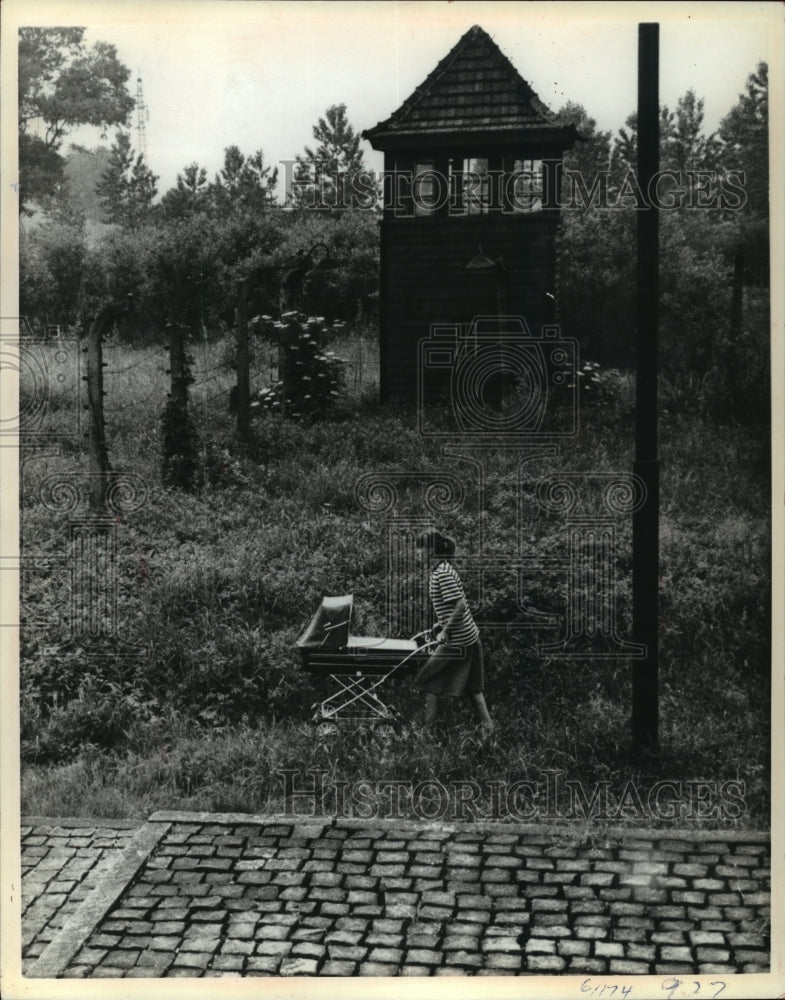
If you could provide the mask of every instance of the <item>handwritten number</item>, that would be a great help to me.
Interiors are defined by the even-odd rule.
[[[582,993],[590,993],[595,994],[602,998],[605,994],[606,990],[610,991],[610,996],[613,997],[619,988],[617,985],[604,983],[599,985],[592,985],[591,979],[587,978],[581,984],[580,988]],[[629,986],[627,987],[622,987],[622,994],[625,998],[628,997],[633,987]]]
[[[668,991],[669,1000],[671,1000],[676,992],[683,984],[681,980],[674,978],[663,982],[662,987],[663,991]],[[718,987],[711,1000],[715,1000],[726,988],[728,984],[724,981],[711,981],[710,986]],[[695,996],[701,991],[701,981],[693,980],[693,989],[689,995]],[[622,986],[622,993],[625,997],[629,995]]]

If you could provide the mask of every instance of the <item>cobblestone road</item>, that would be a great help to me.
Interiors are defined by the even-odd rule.
[[[544,973],[667,974],[759,972],[769,971],[769,843],[764,834],[731,832],[614,831],[592,835],[566,827],[548,829],[502,825],[300,820],[229,815],[158,813],[140,825],[74,821],[32,821],[23,825],[23,960],[25,975],[36,977],[350,976],[513,975]]]
[[[112,865],[117,861],[140,822],[30,819],[22,827],[22,943],[25,968],[29,966],[61,929],[64,923],[99,884]]]

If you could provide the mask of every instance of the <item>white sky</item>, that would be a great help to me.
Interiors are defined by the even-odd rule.
[[[79,24],[88,27],[87,41],[110,41],[133,74],[128,84],[135,93],[137,72],[141,73],[149,118],[147,125],[148,162],[159,177],[159,193],[171,187],[184,166],[195,160],[212,176],[221,164],[224,146],[235,143],[247,154],[261,147],[269,164],[292,158],[312,141],[312,127],[330,104],[346,103],[349,119],[357,131],[372,126],[395,110],[473,23],[482,25],[546,104],[556,110],[569,100],[582,103],[603,129],[616,130],[637,104],[637,20],[660,20],[660,99],[671,107],[690,86],[705,100],[706,126],[712,131],[736,101],[758,60],[770,60],[768,29],[776,3],[603,4],[436,2],[285,2],[281,0],[215,3],[210,0],[105,0],[101,3],[66,0],[28,0],[13,6],[20,23]],[[364,144],[368,165],[381,170],[382,158]],[[98,144],[98,135],[73,134],[88,146]]]

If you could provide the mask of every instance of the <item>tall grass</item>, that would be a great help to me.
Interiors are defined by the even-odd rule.
[[[292,645],[325,594],[354,592],[357,634],[385,634],[386,575],[384,522],[358,506],[354,490],[361,476],[375,469],[411,474],[391,515],[419,514],[415,473],[458,472],[467,485],[465,503],[442,521],[467,552],[475,551],[481,529],[489,550],[567,558],[565,521],[537,510],[535,478],[557,471],[628,472],[632,464],[630,376],[616,372],[601,395],[584,406],[581,434],[559,454],[529,464],[518,503],[518,454],[502,447],[484,451],[485,511],[479,511],[471,464],[448,455],[418,434],[414,410],[373,402],[377,360],[372,336],[348,336],[333,349],[347,360],[347,399],[330,421],[308,425],[268,416],[254,418],[265,458],[252,460],[236,444],[228,399],[233,380],[231,343],[219,339],[193,345],[192,411],[199,431],[202,474],[193,494],[161,488],[159,418],[168,387],[166,351],[111,345],[106,349],[107,438],[114,467],[138,472],[148,484],[148,503],[119,522],[117,573],[119,635],[101,648],[67,640],[56,626],[23,628],[22,701],[23,808],[30,813],[141,815],[160,807],[262,811],[281,807],[280,770],[320,767],[347,781],[417,778],[515,781],[553,767],[582,782],[608,779],[618,794],[629,780],[738,779],[746,782],[747,823],[765,824],[768,810],[769,551],[766,448],[759,429],[717,425],[689,409],[662,418],[661,574],[661,751],[646,762],[632,758],[629,745],[630,665],[611,661],[542,659],[531,632],[487,628],[487,698],[497,725],[493,740],[480,740],[466,704],[448,704],[433,732],[409,728],[404,736],[384,745],[359,737],[328,745],[317,740],[308,719],[323,690],[300,669]],[[67,516],[48,513],[39,502],[37,487],[47,473],[88,468],[83,441],[74,438],[56,455],[26,462],[21,503],[24,552],[67,559]],[[524,579],[527,596],[539,610],[565,613],[566,573],[537,571]],[[622,635],[630,630],[630,524],[618,523],[618,602]],[[64,582],[55,575],[27,586],[39,618],[63,620]],[[500,578],[489,584],[484,611],[511,623],[519,614],[513,579]],[[391,681],[386,694],[407,719],[418,714],[418,701],[405,681]],[[261,387],[272,378],[270,350],[257,343],[252,382]],[[53,428],[71,402],[65,394],[48,416]],[[131,647],[137,652],[131,661],[115,655]]]

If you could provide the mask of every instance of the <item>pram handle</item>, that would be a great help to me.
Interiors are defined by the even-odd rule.
[[[438,640],[432,637],[432,629],[429,628],[422,631],[413,636],[411,641],[418,643],[418,650],[434,648],[438,645]]]

